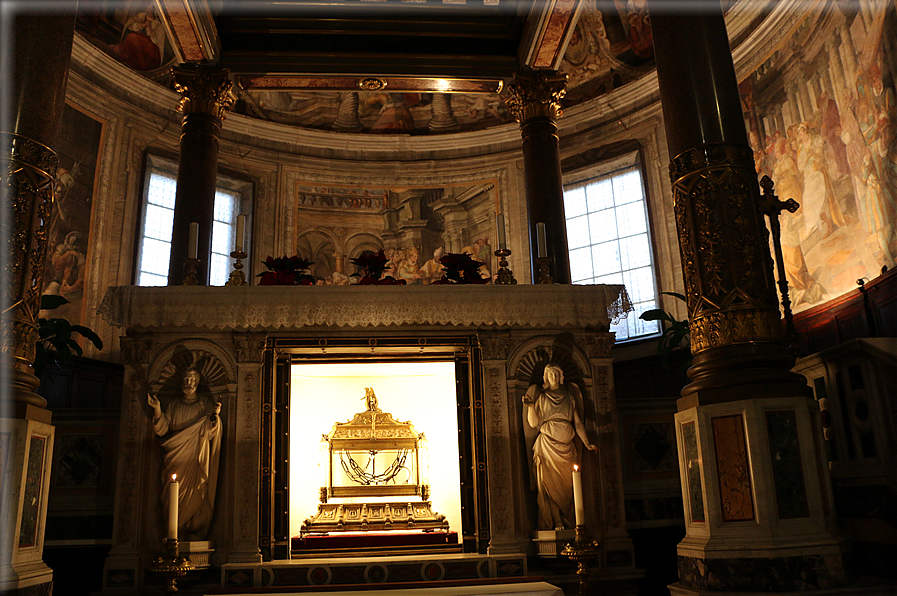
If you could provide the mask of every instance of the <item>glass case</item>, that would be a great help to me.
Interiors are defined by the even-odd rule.
[[[320,489],[320,503],[317,513],[303,524],[301,533],[369,530],[450,529],[445,516],[433,512],[429,501],[430,495],[427,444],[425,434],[417,432],[411,422],[398,421],[389,413],[381,410],[373,388],[365,388],[366,410],[355,414],[350,421],[334,424],[330,432],[321,438],[326,459],[324,484]]]

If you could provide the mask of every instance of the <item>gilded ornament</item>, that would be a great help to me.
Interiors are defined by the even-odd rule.
[[[727,144],[714,144],[695,148],[678,155],[671,161],[670,169],[690,323],[692,352],[696,354],[705,349],[739,343],[762,341],[781,342],[782,336],[766,233],[750,148]]]
[[[358,80],[357,84],[359,88],[368,91],[378,91],[387,88],[387,81],[383,79],[374,77],[367,77]]]
[[[562,112],[560,103],[566,92],[567,75],[549,71],[540,70],[538,71],[521,71],[516,74],[514,80],[508,87],[508,95],[505,100],[508,111],[512,114],[517,122],[522,124],[531,118],[538,117],[545,117],[555,120],[561,116]]]
[[[224,120],[226,113],[236,102],[236,97],[233,92],[233,83],[229,78],[229,71],[225,69],[211,69],[197,65],[183,65],[172,69],[175,90],[182,96],[177,105],[177,109],[185,114],[198,113],[207,113],[220,120]]]

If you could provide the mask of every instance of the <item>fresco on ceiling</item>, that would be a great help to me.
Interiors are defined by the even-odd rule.
[[[59,163],[55,192],[55,200],[51,213],[47,254],[45,259],[43,279],[43,294],[61,295],[71,302],[51,311],[41,311],[40,316],[45,318],[62,317],[74,324],[82,323],[83,291],[89,253],[89,238],[96,183],[96,166],[100,163],[103,134],[103,123],[67,104],[64,109],[57,149]]]
[[[442,277],[442,268],[438,261],[444,254],[466,252],[485,264],[479,271],[484,278],[492,278],[496,272],[493,242],[496,232],[497,195],[495,181],[440,188],[413,188],[333,187],[297,182],[294,187],[296,226],[295,252],[314,263],[310,271],[320,285],[348,285],[357,281],[351,276],[357,269],[350,262],[364,251],[384,251],[389,260],[386,273],[411,285],[427,285]]]
[[[498,94],[443,94],[440,101],[434,101],[433,93],[411,93],[308,91],[252,91],[238,90],[240,100],[234,108],[237,112],[276,122],[323,130],[378,134],[401,134],[422,135],[474,130],[515,121]]]
[[[568,90],[564,101],[566,105],[574,104],[608,92],[629,82],[652,70],[654,66],[652,31],[644,0],[614,0],[613,4],[602,2],[600,11],[597,0],[587,0],[583,8],[568,45],[560,70],[568,76]]]
[[[883,35],[895,36],[895,31],[885,31],[885,12],[848,15],[846,25],[823,32],[814,29],[815,19],[808,19],[791,40],[784,40],[772,57],[739,85],[758,176],[768,175],[776,184],[776,193],[782,201],[793,197],[802,207],[794,214],[781,214],[783,258],[795,312],[803,310],[857,288],[856,279],[877,277],[884,267],[893,268],[897,257],[897,138],[895,134],[895,67],[882,50]],[[805,49],[815,48],[798,62],[786,47],[792,42]],[[811,43],[810,38],[820,36],[833,41],[829,44]]]
[[[173,52],[167,38],[164,25],[157,13],[155,3],[150,0],[116,0],[90,3],[89,7],[79,11],[75,29],[92,44],[125,65],[151,78],[167,75],[168,70],[174,60]]]

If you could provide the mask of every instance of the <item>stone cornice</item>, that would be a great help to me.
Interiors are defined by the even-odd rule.
[[[587,328],[602,330],[628,313],[632,308],[622,285],[522,285],[514,286],[470,285],[466,286],[341,286],[150,287],[120,286],[109,289],[98,312],[112,325],[136,330],[150,329],[157,333],[167,330],[189,329],[252,330],[279,331],[309,328],[392,328],[408,326],[418,329],[422,327],[479,329],[484,327],[564,329]]]

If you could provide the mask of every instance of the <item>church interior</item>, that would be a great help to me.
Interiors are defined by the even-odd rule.
[[[3,377],[0,395],[0,592],[18,596],[101,594],[334,594],[680,595],[797,593],[875,595],[897,592],[897,0],[126,0],[90,2],[16,4],[2,16],[3,260]]]

